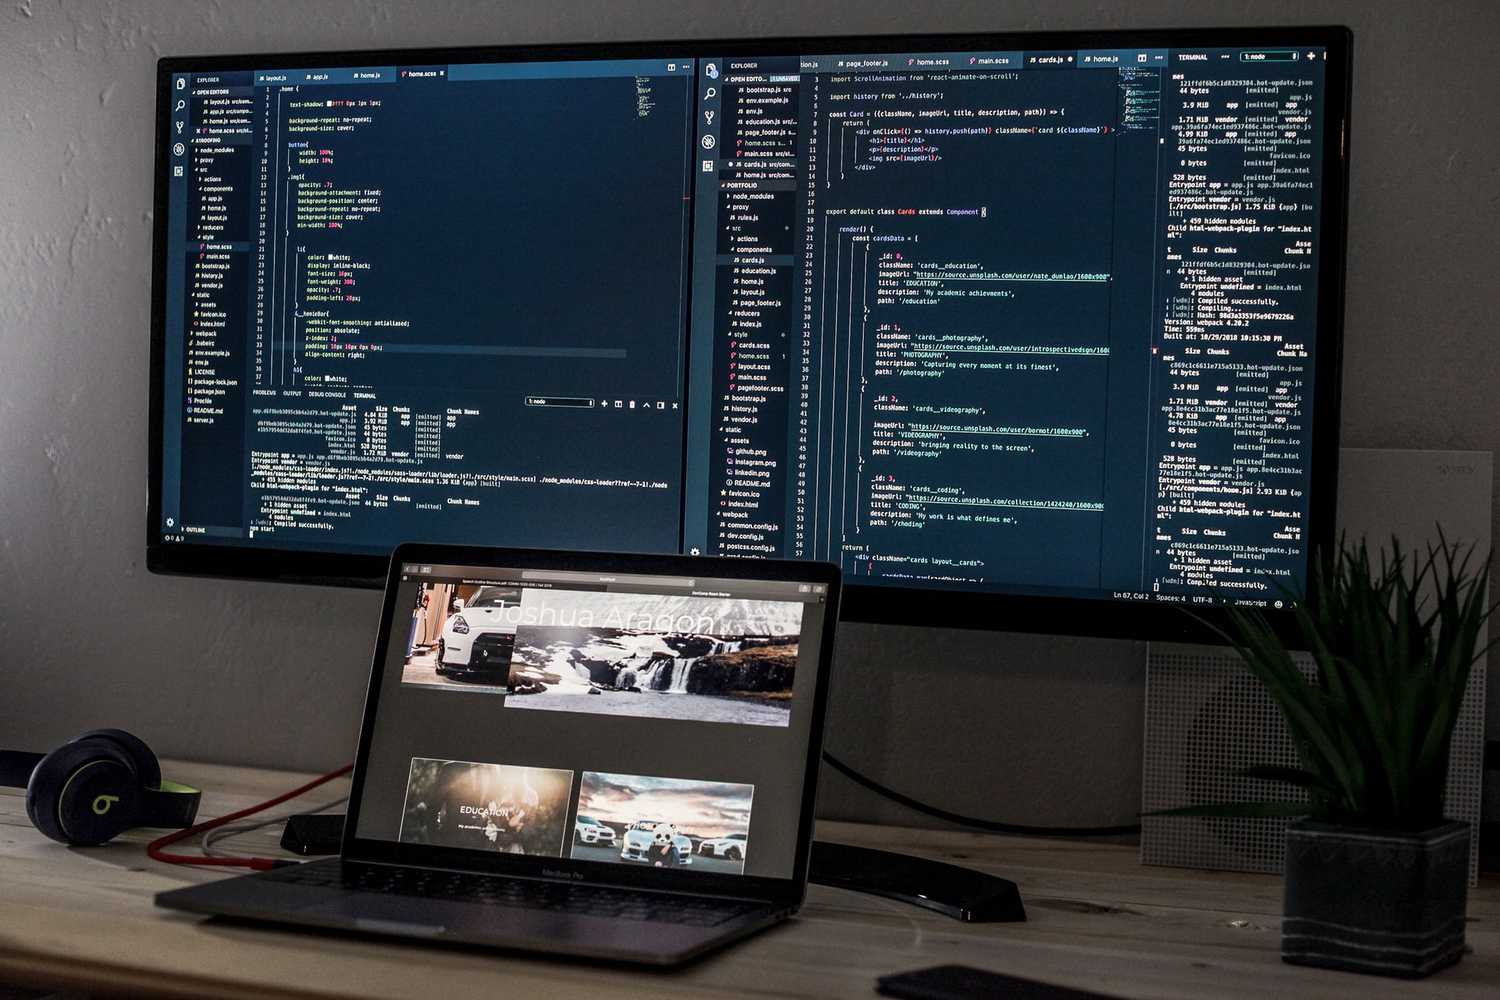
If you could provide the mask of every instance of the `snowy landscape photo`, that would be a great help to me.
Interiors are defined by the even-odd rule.
[[[589,592],[527,590],[512,650],[506,708],[514,708],[772,726],[789,725],[803,605],[793,602]]]
[[[584,771],[582,776],[570,857],[574,859],[680,869],[719,874],[742,874],[749,845],[748,836],[754,786],[747,784]]]

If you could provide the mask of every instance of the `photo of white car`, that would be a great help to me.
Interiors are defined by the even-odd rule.
[[[617,833],[617,841],[587,842],[576,832],[569,857],[582,861],[653,866],[705,874],[740,875],[745,874],[747,841],[754,790],[753,785],[700,779],[585,771],[582,775],[576,806],[579,822],[589,821],[610,827]]]
[[[454,612],[444,624],[437,648],[436,673],[441,676],[496,679],[503,684],[508,677],[514,645],[520,594],[515,588],[482,585],[467,601],[453,601]]]
[[[616,834],[613,828],[585,815],[578,815],[575,822],[575,844],[600,845],[614,846],[616,841]]]
[[[722,838],[705,839],[698,844],[698,854],[703,855],[709,855],[716,858],[724,858],[736,861],[744,860],[747,844],[747,835],[743,833],[732,833]]]
[[[651,863],[652,848],[657,842],[670,840],[676,862],[679,866],[691,864],[693,851],[691,839],[681,834],[669,823],[649,819],[633,822],[624,836],[620,859],[624,861]]]

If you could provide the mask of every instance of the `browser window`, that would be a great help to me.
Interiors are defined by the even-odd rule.
[[[359,838],[500,854],[712,873],[784,878],[792,875],[827,597],[823,583],[412,564],[402,568],[394,608],[358,822]]]

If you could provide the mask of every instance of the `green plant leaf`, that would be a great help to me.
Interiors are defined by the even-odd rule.
[[[1314,552],[1302,587],[1271,579],[1270,590],[1283,596],[1291,609],[1292,639],[1314,660],[1316,680],[1309,680],[1261,611],[1233,604],[1233,595],[1214,595],[1227,605],[1222,628],[1198,618],[1234,649],[1280,711],[1297,751],[1299,767],[1264,765],[1241,770],[1241,776],[1284,783],[1307,791],[1308,803],[1235,803],[1186,807],[1151,815],[1243,816],[1302,815],[1375,826],[1417,828],[1441,820],[1452,737],[1474,663],[1500,640],[1480,641],[1484,627],[1500,606],[1489,601],[1487,585],[1494,562],[1494,550],[1479,560],[1475,546],[1450,543],[1439,525],[1437,543],[1406,551],[1395,537],[1373,553],[1368,541],[1340,535],[1338,544]]]
[[[1348,723],[1366,733],[1378,756],[1384,778],[1384,792],[1389,794],[1391,803],[1398,803],[1402,796],[1401,786],[1403,773],[1409,762],[1406,757],[1398,748],[1393,736],[1392,722],[1372,685],[1357,669],[1349,669],[1348,674],[1349,685],[1355,696],[1349,711]]]

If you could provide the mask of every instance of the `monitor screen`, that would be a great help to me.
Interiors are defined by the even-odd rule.
[[[817,721],[830,605],[838,590],[826,570],[802,577],[696,576],[583,567],[435,562],[419,545],[394,569],[362,745],[354,831],[359,840],[470,852],[468,856],[521,864],[558,859],[587,863],[601,877],[630,877],[621,868],[705,876],[793,877],[801,823],[810,800],[807,765],[822,743]]]
[[[1331,533],[1341,311],[1348,43],[1339,30],[1267,31],[718,43],[163,60],[161,77],[151,543],[153,568],[273,575],[379,577],[378,561],[402,540],[830,560],[849,578],[849,609],[975,610],[1001,594],[1031,607],[1094,607],[1102,622],[1150,605],[1275,604],[1304,577],[1310,547]]]

